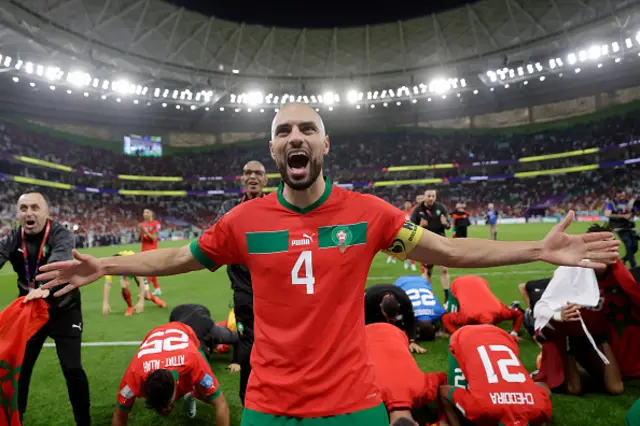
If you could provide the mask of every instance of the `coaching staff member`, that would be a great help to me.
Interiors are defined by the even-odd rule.
[[[424,198],[422,202],[418,203],[411,214],[411,222],[424,228],[438,235],[445,236],[445,231],[451,227],[448,217],[448,212],[445,206],[436,201],[437,195],[436,190],[426,190],[424,194]],[[441,282],[444,291],[445,307],[448,301],[449,287],[449,277],[448,270],[445,266],[440,266]],[[432,276],[434,265],[423,265],[426,269],[426,279],[432,284]]]
[[[234,293],[234,309],[239,337],[237,357],[234,352],[234,359],[239,360],[240,374],[239,396],[243,406],[248,381],[251,371],[250,357],[254,339],[254,323],[253,296],[251,276],[247,266],[236,264],[227,266],[227,273],[231,282],[231,286]],[[241,181],[246,193],[240,200],[228,200],[223,203],[218,213],[218,219],[239,204],[264,195],[262,191],[267,182],[265,167],[259,161],[250,161],[244,166]],[[230,371],[236,371],[231,364]]]
[[[51,337],[55,341],[57,353],[66,382],[76,424],[81,426],[90,425],[90,404],[88,380],[81,363],[81,339],[83,323],[82,318],[80,292],[76,289],[60,298],[54,297],[52,291],[37,289],[41,283],[34,282],[39,267],[48,263],[64,260],[71,260],[75,242],[73,234],[61,224],[50,219],[47,202],[40,193],[26,193],[20,197],[17,204],[19,225],[0,241],[0,269],[6,261],[10,261],[18,277],[17,282],[20,297],[33,292],[31,297],[44,297],[49,304],[49,321],[28,341],[19,379],[18,394],[18,404],[21,419],[26,410],[29,386],[33,368],[47,337]]]

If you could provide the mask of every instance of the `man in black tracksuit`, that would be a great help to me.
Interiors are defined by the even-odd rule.
[[[411,215],[411,222],[424,228],[438,235],[445,236],[445,231],[451,227],[446,207],[440,203],[436,201],[437,195],[435,190],[426,190],[424,194],[424,200],[417,204]],[[448,301],[449,285],[449,277],[448,270],[445,266],[440,266],[441,279],[441,283],[444,290],[445,308]],[[432,284],[432,276],[434,265],[422,265],[426,269],[425,278]]]
[[[66,382],[76,424],[84,426],[91,425],[89,389],[87,377],[81,363],[81,338],[83,327],[80,292],[77,288],[59,298],[52,295],[61,287],[42,291],[38,289],[42,283],[34,281],[40,266],[54,262],[72,259],[72,251],[76,245],[73,234],[62,225],[48,218],[48,206],[43,196],[38,193],[28,193],[21,196],[18,201],[18,214],[20,225],[0,240],[0,268],[9,260],[18,277],[17,283],[20,296],[25,296],[31,292],[42,295],[49,304],[49,320],[27,343],[18,385],[18,406],[21,418],[26,410],[29,386],[33,368],[47,337],[51,337],[55,342],[56,350]]]
[[[254,327],[253,294],[250,270],[244,265],[235,264],[227,266],[227,271],[234,294],[234,309],[239,337],[238,347],[238,356],[234,355],[234,358],[239,360],[240,368],[240,384],[239,395],[243,406],[248,381],[251,370],[250,357],[254,339]],[[259,161],[251,161],[244,166],[241,180],[246,192],[240,200],[228,200],[222,204],[218,216],[220,218],[238,204],[263,196],[262,189],[267,183],[265,168]]]

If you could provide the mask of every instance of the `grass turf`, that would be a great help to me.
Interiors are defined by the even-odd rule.
[[[215,320],[220,321],[226,318],[232,295],[226,273],[222,270],[215,273],[201,271],[180,276],[159,278],[164,299],[169,305],[164,311],[148,302],[143,313],[124,318],[125,305],[120,295],[117,280],[112,287],[110,296],[112,312],[107,318],[101,314],[103,279],[82,289],[84,342],[140,341],[152,327],[167,322],[170,308],[182,303],[201,303],[209,307]],[[74,423],[64,381],[54,348],[44,348],[35,367],[30,388],[29,407],[25,416],[25,424],[32,426],[66,426]],[[83,364],[89,378],[91,396],[93,424],[100,426],[110,424],[121,377],[137,348],[132,346],[83,347]],[[605,425],[621,425],[627,411],[640,394],[640,380],[627,382],[624,395],[613,397],[591,392],[579,398],[553,394],[553,426]],[[549,277],[554,269],[551,265],[536,263],[527,265],[477,270],[450,270],[452,276],[475,273],[486,276],[495,294],[505,303],[520,299],[516,284],[532,279]],[[198,403],[198,416],[192,421],[185,419],[180,402],[169,417],[163,418],[144,407],[143,401],[137,401],[130,418],[131,425],[202,425],[215,423],[213,409]],[[238,375],[225,371],[231,355],[217,355],[212,365],[230,405],[233,425],[240,425],[241,407],[238,396]],[[427,354],[415,356],[423,371],[447,371],[447,340],[438,340],[424,345],[428,350]],[[499,227],[499,238],[503,240],[533,240],[542,238],[552,225],[544,224],[504,225]],[[386,264],[386,257],[380,254],[372,265],[367,285],[378,283],[392,283],[397,277],[413,273],[404,270],[401,262]],[[8,265],[0,273],[0,307],[6,307],[16,296],[15,275]],[[539,348],[526,336],[521,345],[521,360],[530,371],[534,369]],[[97,256],[108,256],[123,248],[107,247],[85,251]],[[471,227],[469,236],[484,238],[488,235],[485,227]],[[434,275],[434,291],[442,299],[439,274],[437,270]],[[570,229],[572,233],[586,230],[586,224],[576,223]],[[163,247],[181,245],[185,242],[164,242]],[[132,290],[133,299],[137,300],[137,289]],[[138,245],[125,248],[139,249]]]

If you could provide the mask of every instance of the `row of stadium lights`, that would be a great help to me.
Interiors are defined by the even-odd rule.
[[[0,55],[0,64],[7,68],[11,67],[42,78],[52,83],[65,81],[74,87],[79,89],[92,87],[99,90],[112,92],[116,94],[115,102],[122,102],[121,96],[136,95],[148,98],[150,89],[146,86],[136,85],[124,79],[114,81],[98,79],[83,71],[73,71],[66,73],[57,67],[47,67],[18,59],[14,62],[12,57]],[[413,104],[417,103],[417,99],[426,97],[428,102],[438,96],[445,100],[450,91],[460,88],[466,88],[467,84],[464,78],[439,78],[431,81],[428,85],[423,83],[412,87],[403,86],[396,89],[390,89],[361,92],[351,89],[345,96],[347,103],[356,105],[356,109],[362,109],[361,102],[373,109],[377,103],[387,108],[395,100],[396,106],[402,106],[402,100],[410,100]],[[274,106],[293,102],[303,102],[308,104],[325,106],[331,112],[342,100],[339,94],[329,91],[321,95],[295,95],[291,94],[275,95],[271,93],[265,96],[259,90],[247,93],[231,94],[229,100],[236,112],[241,112],[245,106],[247,112],[252,112],[254,107],[266,104]],[[612,53],[616,54],[623,50],[617,41],[609,44],[595,45],[587,49],[568,54],[564,60],[559,57],[549,59],[547,69],[555,71],[567,66],[575,66],[585,62],[598,60]],[[527,80],[522,80],[546,71],[540,62],[536,62],[514,68],[504,68],[487,71],[486,75],[491,84],[501,85],[507,90],[511,83],[521,81],[525,85],[529,84]],[[195,93],[188,89],[182,90],[163,88],[154,88],[153,98],[171,101],[193,102],[206,104],[211,101],[214,93],[210,90],[202,90]],[[626,38],[624,42],[626,49],[637,47],[631,38]],[[640,46],[640,30],[635,37],[636,43]],[[109,97],[103,92],[99,98],[105,101]],[[191,103],[190,110],[198,110],[198,105]],[[581,68],[577,67],[573,69],[576,74],[581,72]],[[621,63],[621,57],[615,57],[614,62]],[[16,75],[12,80],[17,83],[21,80]],[[50,90],[55,91],[57,86],[50,84]],[[84,90],[83,97],[89,97],[90,93]],[[184,106],[177,104],[175,109],[182,110]],[[538,80],[543,81],[548,77],[541,75]],[[66,89],[67,94],[73,94],[73,89]],[[36,87],[36,82],[30,82],[31,88]],[[478,89],[473,89],[473,95],[479,94]],[[134,99],[133,104],[140,104],[140,100]],[[162,107],[167,108],[167,102],[162,102]],[[599,62],[596,67],[601,68],[603,64]],[[240,70],[233,70],[233,74],[238,74]],[[152,101],[146,101],[147,106],[151,105]],[[220,111],[225,111],[225,107],[219,107]],[[493,93],[495,86],[488,89]],[[260,113],[264,112],[264,108],[259,108]],[[461,98],[461,93],[457,92],[457,97]],[[206,112],[211,108],[205,106]]]

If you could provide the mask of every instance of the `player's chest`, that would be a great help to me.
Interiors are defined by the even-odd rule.
[[[259,230],[244,233],[244,249],[246,253],[247,265],[251,271],[255,291],[259,292],[261,287],[256,279],[257,275],[263,278],[270,277],[267,286],[271,289],[291,290],[291,285],[301,285],[305,294],[314,294],[322,286],[343,284],[349,275],[356,275],[363,270],[367,272],[375,252],[370,231],[370,224],[365,221],[350,221],[346,220],[327,225],[319,225],[303,221],[284,223],[281,229]]]

